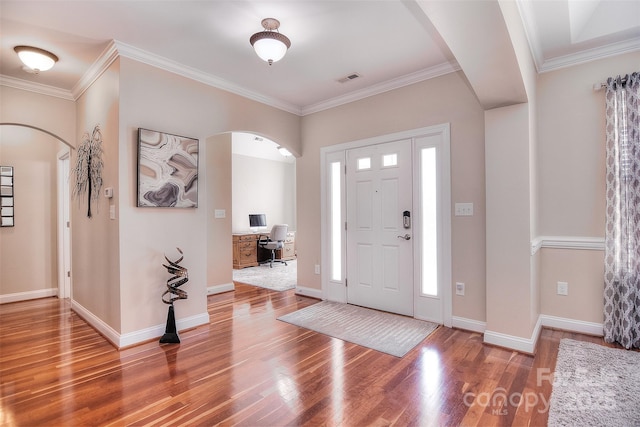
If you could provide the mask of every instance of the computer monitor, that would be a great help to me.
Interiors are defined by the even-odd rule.
[[[266,215],[264,214],[249,214],[249,224],[251,229],[253,230],[261,228],[265,228],[267,225],[266,219]]]

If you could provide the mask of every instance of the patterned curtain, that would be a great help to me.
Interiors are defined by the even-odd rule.
[[[640,348],[640,71],[623,77],[609,78],[606,84],[606,214],[605,249],[604,333],[606,342],[617,342],[628,349],[633,347]]]

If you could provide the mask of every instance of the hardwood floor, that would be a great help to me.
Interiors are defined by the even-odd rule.
[[[240,425],[255,426],[310,425],[378,426],[385,425],[546,425],[551,385],[546,379],[554,369],[559,341],[563,337],[602,343],[600,338],[543,329],[536,357],[482,344],[482,335],[441,327],[401,359],[280,322],[275,318],[317,302],[289,291],[280,293],[237,283],[237,291],[207,297],[211,324],[180,333],[181,344],[160,345],[157,341],[118,351],[69,309],[69,302],[52,298],[0,305],[0,426],[119,425]]]

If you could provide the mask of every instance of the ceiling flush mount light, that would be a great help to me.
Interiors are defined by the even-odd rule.
[[[16,46],[14,49],[20,59],[30,72],[37,74],[41,71],[45,71],[51,69],[58,60],[58,57],[52,53],[39,48],[28,46]]]
[[[261,23],[265,30],[254,34],[250,38],[250,42],[259,57],[271,65],[283,58],[291,44],[290,39],[278,31],[280,23],[277,19],[271,18],[264,18]]]

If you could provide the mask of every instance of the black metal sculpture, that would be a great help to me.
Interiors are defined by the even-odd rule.
[[[186,291],[179,289],[179,287],[188,281],[188,270],[178,264],[184,259],[183,253],[180,248],[176,248],[181,255],[180,258],[174,261],[169,260],[165,254],[165,259],[169,265],[163,264],[169,273],[173,275],[167,282],[167,289],[162,295],[162,300],[165,304],[169,304],[168,315],[166,324],[165,333],[160,339],[160,343],[181,343],[177,331],[173,304],[175,300],[183,299],[187,299],[188,296]]]

